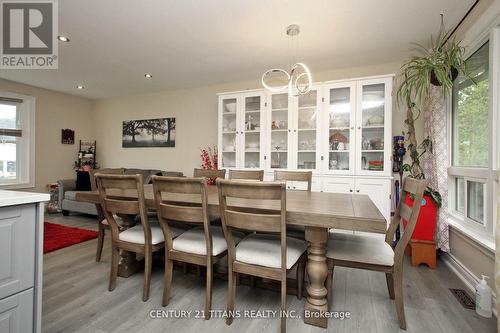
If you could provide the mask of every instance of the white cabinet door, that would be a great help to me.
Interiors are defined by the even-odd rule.
[[[361,178],[357,178],[355,186],[356,193],[368,195],[380,211],[385,217],[386,221],[390,221],[391,201],[391,179]]]
[[[241,94],[241,105],[238,116],[239,128],[238,135],[240,136],[239,149],[240,153],[239,158],[239,168],[254,169],[261,169],[265,168],[264,164],[265,144],[265,125],[266,121],[265,104],[265,97],[263,92],[253,92]]]
[[[311,170],[315,170],[320,168],[321,154],[320,145],[321,137],[320,133],[321,127],[321,89],[315,86],[306,94],[294,98],[294,107],[293,137],[294,141],[293,148],[293,164],[290,169]]]
[[[218,146],[219,156],[219,168],[234,168],[239,167],[239,155],[240,153],[238,147],[240,147],[240,120],[238,116],[240,103],[240,94],[227,94],[219,96],[219,142]]]
[[[289,97],[287,93],[269,93],[267,98],[268,108],[268,120],[266,126],[269,134],[267,137],[267,151],[269,151],[267,164],[270,169],[287,169],[291,167],[292,163],[292,154],[290,154],[290,149],[293,144],[292,125],[293,120],[291,111],[293,102]]]
[[[329,174],[345,174],[350,175],[354,174],[354,170],[356,146],[355,136],[356,100],[356,82],[348,82],[346,83],[338,83],[325,85],[323,93],[325,101],[323,111],[323,118],[322,125],[323,129],[322,138],[322,150],[325,157],[321,170]]]
[[[33,332],[33,289],[31,288],[22,292],[1,300],[0,301],[0,332],[5,333],[24,333]]]
[[[322,187],[324,192],[339,193],[353,193],[355,186],[355,182],[354,178],[348,177],[325,177],[323,180],[323,185]]]
[[[35,204],[27,205],[13,206],[0,208],[0,299],[9,296],[34,285],[34,266],[35,254],[33,249],[35,248],[35,228],[36,224],[35,209]]]
[[[392,77],[358,81],[357,86],[356,136],[357,147],[356,164],[356,175],[390,176],[391,172],[391,141],[392,129],[391,125],[392,121],[391,111],[392,105]]]

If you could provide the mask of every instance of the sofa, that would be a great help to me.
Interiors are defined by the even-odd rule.
[[[76,179],[62,179],[57,182],[59,186],[59,207],[61,207],[63,215],[68,216],[70,212],[93,215],[97,216],[98,214],[95,204],[77,201],[76,198],[77,193],[82,192],[77,190]],[[123,168],[123,174],[139,174],[143,175],[144,184],[150,184],[152,175],[157,175],[181,177],[183,176],[183,172],[173,172],[153,169]]]

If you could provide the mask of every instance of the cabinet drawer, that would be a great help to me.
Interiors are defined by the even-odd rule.
[[[323,192],[340,193],[352,193],[354,189],[354,179],[352,178],[339,178],[329,177],[324,180],[323,185]]]
[[[33,319],[34,315],[33,308],[34,301],[33,296],[33,289],[29,289],[20,293],[1,300],[0,301],[0,332],[5,333],[26,333],[33,332]]]
[[[34,286],[35,256],[35,241],[36,219],[35,221],[36,207],[33,203],[29,205],[25,205],[6,207],[0,208],[0,299],[4,298]]]

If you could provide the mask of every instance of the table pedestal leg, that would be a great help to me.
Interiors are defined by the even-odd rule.
[[[118,267],[118,276],[127,278],[136,272],[140,269],[140,265],[139,261],[137,261],[136,257],[136,253],[128,251],[122,250],[120,252],[120,259]],[[125,230],[132,227],[136,224],[134,220],[134,216],[119,215],[122,217],[123,221],[122,225],[122,229]]]
[[[325,286],[325,282],[327,278],[328,272],[326,257],[326,249],[328,237],[328,229],[324,228],[306,227],[305,234],[305,238],[309,243],[308,254],[308,258],[306,270],[309,282],[306,289],[308,294],[305,304],[305,309],[304,322],[308,324],[318,326],[323,328],[327,328],[328,320],[324,314],[328,310],[327,297],[327,290]]]
[[[128,251],[122,250],[121,249],[120,256],[121,256],[118,267],[118,276],[127,278],[138,271],[140,268],[140,264],[138,260],[136,258],[136,253]]]

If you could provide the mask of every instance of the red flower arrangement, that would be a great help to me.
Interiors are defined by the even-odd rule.
[[[210,170],[218,170],[218,152],[216,147],[212,146],[205,149],[201,149],[201,158],[202,162],[201,166],[203,169]],[[214,178],[209,178],[207,183],[210,185],[214,185],[216,179]]]

